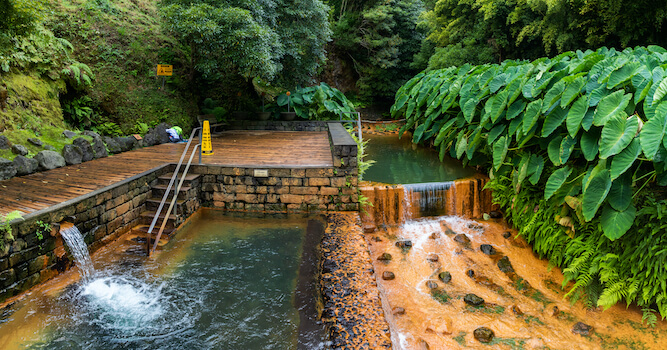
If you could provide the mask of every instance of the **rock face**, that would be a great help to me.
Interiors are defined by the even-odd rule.
[[[482,244],[480,247],[480,249],[484,254],[489,255],[495,255],[497,252],[491,245],[487,244]]]
[[[499,260],[497,264],[500,270],[501,271],[505,273],[514,272],[514,270],[507,256],[505,256]]]
[[[11,178],[15,176],[17,172],[16,168],[13,162],[9,160],[4,158],[0,158],[0,180],[5,180]]]
[[[49,170],[65,166],[66,164],[65,159],[61,155],[56,152],[48,150],[38,152],[35,158],[38,163],[39,169],[44,170]]]
[[[0,149],[9,149],[11,146],[11,144],[7,137],[3,135],[0,135]]]
[[[593,327],[582,322],[577,322],[573,327],[572,331],[574,334],[578,334],[583,336],[587,336],[593,331]]]
[[[122,152],[122,148],[115,138],[108,137],[104,137],[104,143],[105,143],[109,153],[114,154],[116,154]]]
[[[12,153],[23,156],[27,155],[29,152],[28,150],[25,146],[16,144],[11,147]]]
[[[170,126],[165,123],[161,123],[152,129],[145,135],[143,140],[144,146],[151,146],[155,145],[169,142],[169,136],[166,131]]]
[[[28,138],[27,141],[36,146],[41,147],[43,146],[43,142],[40,140],[36,138]]]
[[[494,332],[490,329],[486,327],[480,327],[476,329],[475,329],[473,333],[475,339],[482,343],[489,343],[493,340],[494,336]]]
[[[439,273],[438,278],[444,283],[448,283],[451,281],[452,277],[451,278],[451,273],[447,271]]]
[[[19,155],[14,158],[13,162],[15,167],[17,171],[16,175],[20,176],[34,173],[38,167],[38,161],[33,158],[27,158],[21,155]]]
[[[65,145],[63,148],[62,154],[64,158],[67,165],[81,164],[83,157],[83,153],[80,147],[73,145]]]
[[[78,146],[82,152],[82,161],[85,162],[89,161],[93,159],[94,159],[94,152],[92,147],[90,143],[85,139],[81,137],[78,138],[73,140],[72,144]]]
[[[471,293],[464,295],[464,302],[469,305],[476,306],[478,306],[484,303],[484,299],[472,293]]]

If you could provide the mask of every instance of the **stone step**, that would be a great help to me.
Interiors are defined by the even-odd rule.
[[[192,198],[196,196],[196,189],[189,186],[182,186],[176,199],[183,199]],[[162,198],[168,186],[166,185],[154,185],[152,189],[153,198]],[[173,198],[173,194],[175,190],[175,187],[172,187],[169,191],[170,193],[168,197],[169,199]]]
[[[141,224],[146,225],[150,225],[155,216],[155,212],[144,211],[140,215],[141,221],[140,219]],[[172,214],[168,216],[167,222],[164,229],[174,229],[178,224],[180,217],[179,217]],[[162,225],[162,221],[164,220],[165,216],[164,214],[159,215],[156,224],[157,229]]]
[[[192,183],[200,178],[200,174],[189,174],[185,176],[185,181],[183,182],[183,186],[187,186],[190,187]],[[158,177],[158,184],[161,185],[168,185],[171,180],[173,173],[169,174]],[[180,174],[178,180],[180,182],[181,178]],[[174,185],[175,187],[178,183],[176,182],[175,181]]]
[[[146,200],[146,207],[147,211],[154,212],[157,210],[162,199],[163,198],[157,198],[153,197]],[[175,204],[176,210],[177,215],[183,215],[184,207],[183,207],[186,201],[185,199],[177,199]],[[163,206],[162,213],[164,213],[169,207],[172,197],[169,197]]]

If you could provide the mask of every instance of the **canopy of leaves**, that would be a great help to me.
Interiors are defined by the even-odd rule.
[[[566,52],[552,59],[542,58],[532,62],[507,60],[498,65],[462,66],[420,73],[399,89],[392,110],[393,116],[404,115],[408,121],[401,131],[413,130],[413,142],[431,142],[440,148],[441,156],[447,152],[467,163],[486,167],[492,176],[505,176],[513,180],[513,186],[519,193],[526,179],[542,186],[545,200],[552,206],[565,206],[567,198],[578,205],[568,205],[574,216],[584,223],[602,216],[601,226],[605,235],[611,240],[618,239],[631,229],[636,212],[631,199],[644,188],[667,185],[667,72],[667,51],[657,45],[620,51],[604,48],[594,51]],[[537,174],[538,168],[530,164],[544,164],[548,171]]]
[[[327,18],[328,7],[318,0],[302,0],[289,2],[281,0],[252,1],[248,0],[228,1],[210,1],[170,0],[164,2],[163,13],[169,31],[175,34],[184,43],[191,46],[191,58],[196,69],[205,79],[214,81],[226,74],[238,74],[246,78],[258,77],[284,87],[289,88],[310,82],[320,62],[324,60],[324,44],[331,38]]]

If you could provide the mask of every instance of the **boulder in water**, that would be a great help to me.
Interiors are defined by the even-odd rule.
[[[430,254],[426,259],[431,262],[435,262],[439,261],[439,258],[437,254]]]
[[[31,174],[36,171],[38,167],[38,163],[36,159],[32,158],[27,158],[21,155],[18,155],[14,158],[13,162],[17,172],[16,175],[21,176]]]
[[[451,273],[447,271],[439,273],[438,278],[444,283],[448,283],[451,281],[452,277],[451,278]]]
[[[17,172],[16,168],[13,162],[9,160],[4,158],[0,158],[0,180],[5,180],[11,178],[15,176]]]
[[[505,256],[499,260],[497,264],[497,265],[502,272],[507,273],[513,272],[515,271],[512,266],[507,256]]]
[[[518,316],[522,316],[524,314],[520,308],[516,305],[512,305],[511,309],[514,314]]]
[[[480,327],[476,329],[475,329],[473,333],[474,338],[480,342],[483,343],[489,343],[493,340],[494,336],[494,332],[490,329],[486,327]]]
[[[469,238],[464,234],[456,234],[453,239],[458,243],[460,244],[467,249],[471,249],[471,242]]]
[[[503,237],[506,239],[509,239],[511,236],[511,232],[509,231],[507,231],[503,233]]]
[[[35,158],[37,160],[39,169],[45,170],[49,170],[65,166],[66,164],[65,159],[58,153],[53,151],[47,150],[38,152]]]
[[[392,258],[391,254],[384,252],[386,253],[381,254],[377,259],[377,260],[387,262],[392,260]]]
[[[395,315],[404,315],[405,313],[405,309],[401,307],[394,307],[392,310],[392,314]]]
[[[493,248],[493,246],[489,244],[482,244],[480,247],[480,249],[484,254],[489,255],[494,255],[498,252]]]
[[[472,278],[473,276],[474,278],[475,274],[474,270],[470,269],[469,268],[466,272],[466,276],[467,275]]]
[[[412,248],[412,242],[409,240],[402,240],[404,241],[399,241],[395,243],[396,246],[404,250],[406,250]]]
[[[426,283],[427,287],[430,289],[437,289],[438,287],[438,283],[432,280],[428,280]]]
[[[577,334],[584,336],[588,336],[593,330],[593,327],[582,322],[578,322],[573,326],[572,333]]]
[[[389,271],[385,271],[384,273],[383,271],[382,278],[385,280],[391,280],[395,279],[395,275],[394,273]]]
[[[484,304],[484,299],[472,293],[469,293],[464,296],[464,302],[469,305],[476,306],[478,306]]]

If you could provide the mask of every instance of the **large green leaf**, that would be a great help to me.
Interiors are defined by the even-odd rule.
[[[539,182],[542,172],[544,168],[544,157],[532,154],[528,166],[529,175],[532,171],[532,175],[530,175],[529,180],[531,184],[535,185]]]
[[[506,128],[506,124],[499,124],[492,128],[490,132],[488,133],[487,144],[490,144],[489,145],[493,144],[496,140],[502,133],[505,129]]]
[[[588,182],[588,186],[584,188],[582,202],[582,213],[586,221],[590,221],[595,215],[600,206],[604,201],[608,194],[611,187],[611,179],[609,170],[605,169],[593,175],[592,174]]]
[[[562,136],[557,136],[552,139],[549,143],[547,149],[549,158],[554,165],[558,166],[563,164],[560,160],[559,153],[560,149],[560,145],[563,139]]]
[[[472,122],[473,118],[475,114],[475,110],[479,102],[476,98],[472,98],[468,100],[467,100],[463,106],[462,110],[465,118],[468,123]]]
[[[572,170],[568,165],[555,171],[550,175],[545,186],[545,193],[544,191],[545,199],[547,200],[552,197],[555,192],[560,189],[566,180],[571,174]]]
[[[582,121],[585,115],[588,110],[588,96],[582,96],[576,100],[569,110],[567,117],[566,125],[570,136],[574,137],[577,133],[580,127]]]
[[[507,77],[507,74],[503,73],[494,77],[490,83],[489,86],[491,93],[494,93],[498,91],[501,87],[505,85]]]
[[[526,111],[523,120],[523,130],[526,135],[529,132],[537,122],[539,118],[541,109],[542,101],[543,100],[539,99],[529,103],[526,108]]]
[[[640,133],[641,146],[645,155],[649,160],[653,159],[658,149],[664,138],[667,131],[667,101],[659,103],[654,116],[646,122]]]
[[[467,137],[464,136],[464,129],[463,131],[462,129],[457,138],[456,149],[456,155],[457,159],[461,159],[461,157],[466,150],[468,141]]]
[[[493,146],[493,164],[495,169],[498,170],[502,164],[506,156],[509,145],[509,140],[503,135]]]
[[[577,140],[568,135],[567,134],[560,144],[559,151],[558,155],[560,164],[565,164],[568,160],[573,151],[576,144]]]
[[[565,90],[566,84],[563,80],[560,80],[549,89],[543,98],[544,102],[542,108],[542,112],[544,113],[550,108],[557,102],[559,101],[564,90]]]
[[[611,206],[615,209],[619,211],[624,211],[631,205],[632,201],[632,177],[626,174],[626,175],[620,177],[613,181],[608,197],[608,201]]]
[[[421,138],[425,130],[426,126],[425,124],[420,124],[415,130],[413,134],[413,143],[419,143],[421,140]]]
[[[585,85],[585,81],[583,77],[577,77],[574,81],[569,84],[566,89],[561,96],[561,100],[560,104],[563,108],[567,106],[575,100]]]
[[[545,118],[542,130],[542,137],[548,137],[554,131],[563,124],[563,122],[567,116],[567,110],[562,109],[559,105]]]
[[[506,119],[509,120],[513,119],[524,111],[526,107],[527,103],[525,100],[521,99],[516,101],[510,105],[507,112]]]
[[[660,102],[667,94],[667,78],[664,78],[660,83],[655,91],[653,95],[652,102],[653,103]]]
[[[630,144],[622,151],[616,155],[612,158],[610,171],[612,180],[614,180],[627,171],[634,163],[637,158],[641,152],[640,142],[638,138],[634,138]]]
[[[607,204],[603,209],[601,216],[601,223],[604,235],[612,241],[621,237],[631,228],[636,216],[636,208],[632,205],[623,211],[617,211]]]
[[[599,145],[600,151],[600,158],[605,159],[613,155],[620,153],[624,148],[628,146],[635,136],[638,129],[638,117],[634,115],[626,119],[623,112],[611,118],[603,127]]]
[[[622,84],[628,81],[636,74],[636,70],[639,66],[639,62],[632,62],[623,65],[619,68],[611,73],[608,80],[607,85],[608,89],[613,89]]]
[[[594,117],[594,125],[599,126],[605,125],[612,117],[624,111],[633,95],[631,93],[625,94],[623,90],[619,90],[601,99],[596,109]]]

